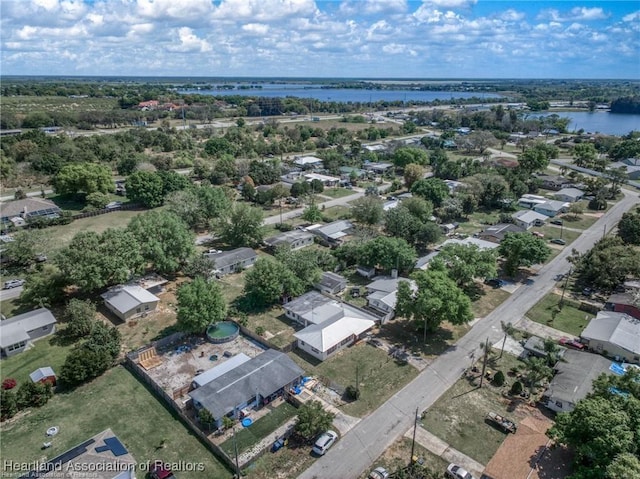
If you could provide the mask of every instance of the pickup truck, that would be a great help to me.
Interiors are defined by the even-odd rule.
[[[486,417],[487,421],[495,425],[499,428],[506,433],[515,433],[517,429],[516,425],[513,421],[493,412],[489,412]]]

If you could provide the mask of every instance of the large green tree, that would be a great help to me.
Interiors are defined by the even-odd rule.
[[[516,274],[519,268],[524,266],[527,267],[535,264],[542,263],[551,255],[551,250],[543,240],[527,232],[520,233],[507,233],[501,243],[498,249],[498,254],[505,259],[504,267],[507,274],[512,276]]]
[[[177,325],[180,330],[190,333],[195,333],[199,334],[203,333],[209,324],[216,323],[225,319],[227,311],[227,306],[218,281],[208,281],[200,276],[189,282],[183,283],[178,290],[177,297]]]
[[[437,259],[443,261],[447,267],[448,274],[456,283],[460,287],[467,287],[472,283],[475,278],[491,278],[497,276],[497,256],[495,250],[481,250],[477,245],[471,244],[448,244],[441,249]]]
[[[73,339],[78,339],[86,337],[90,334],[96,322],[95,320],[96,308],[95,304],[88,300],[81,300],[73,297],[67,304],[64,311],[64,317],[67,325],[64,331],[65,335]]]
[[[284,245],[278,247],[275,253],[275,257],[299,278],[306,287],[310,287],[317,283],[320,279],[323,271],[332,271],[336,265],[336,259],[327,249],[323,248],[322,249],[308,248],[295,251],[291,251],[290,247]]]
[[[640,209],[636,209],[635,211],[631,211],[624,213],[618,225],[618,236],[627,244],[640,245]]]
[[[434,206],[439,207],[442,203],[449,195],[449,189],[446,183],[442,180],[438,178],[429,178],[416,181],[411,188],[411,192],[415,195],[419,196],[431,202]]]
[[[416,321],[422,326],[425,341],[428,332],[435,332],[443,321],[448,321],[454,324],[463,324],[474,318],[471,309],[471,301],[449,276],[442,267],[435,265],[424,271],[418,271],[413,276],[417,286],[417,290],[413,292],[407,282],[400,282],[397,297],[396,314]]]
[[[148,171],[137,171],[128,177],[125,183],[127,197],[133,202],[138,203],[149,208],[154,208],[163,204],[164,197],[163,190],[164,184],[162,179],[157,173]]]
[[[369,196],[364,196],[352,202],[352,215],[356,222],[368,225],[375,225],[381,222],[384,213],[383,206],[383,200],[376,196],[368,195]]]
[[[132,219],[127,228],[135,237],[141,246],[142,255],[159,273],[172,273],[179,270],[195,252],[194,237],[184,222],[173,213],[152,211],[137,216]]]
[[[364,243],[359,247],[358,256],[359,263],[364,266],[380,268],[387,271],[394,269],[401,271],[410,271],[414,268],[417,257],[415,249],[402,238],[392,238],[384,236],[379,236],[374,239]]]
[[[74,163],[63,166],[57,174],[52,178],[51,182],[56,192],[61,195],[83,193],[87,195],[97,192],[104,193],[110,193],[115,190],[115,186],[110,169],[103,165],[92,163]]]
[[[211,224],[212,228],[221,239],[230,245],[236,247],[243,246],[250,247],[254,247],[260,244],[264,236],[264,231],[262,225],[264,216],[262,210],[251,206],[245,203],[234,203],[232,207],[224,214],[218,218],[213,220]]]
[[[422,149],[411,147],[402,147],[395,150],[393,154],[392,160],[395,166],[399,168],[403,168],[410,164],[425,165],[428,161],[428,156],[426,151]]]
[[[314,400],[304,403],[298,410],[298,418],[294,429],[297,434],[308,441],[312,441],[317,435],[327,430],[331,427],[335,415],[325,409],[319,401]]]
[[[411,163],[406,165],[404,169],[404,177],[405,185],[409,190],[415,182],[423,178],[425,170],[423,166]]]
[[[607,291],[612,291],[629,277],[637,277],[640,273],[640,256],[633,245],[624,244],[623,240],[617,236],[608,236],[596,242],[590,251],[580,257],[575,264],[575,272],[579,285],[595,287]]]
[[[275,304],[286,296],[298,296],[304,292],[304,284],[292,271],[279,261],[273,258],[267,257],[261,257],[256,262],[254,266],[245,273],[245,284],[244,291],[247,299],[252,307],[262,307]]]
[[[6,244],[6,249],[2,252],[2,256],[21,266],[27,266],[31,264],[35,261],[37,255],[47,250],[50,243],[50,235],[46,234],[44,230],[32,229],[18,231],[13,237],[14,240]]]

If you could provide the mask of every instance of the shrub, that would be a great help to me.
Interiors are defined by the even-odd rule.
[[[48,383],[40,383],[24,382],[17,391],[17,406],[21,409],[32,407],[40,407],[47,403],[47,402],[53,395],[53,391],[52,386]]]
[[[510,390],[510,394],[514,396],[516,396],[521,394],[523,390],[523,386],[521,382],[519,381],[515,381],[517,382],[514,382]]]
[[[276,227],[279,231],[284,232],[290,231],[293,230],[293,226],[287,223],[281,223],[277,225],[276,226]]]
[[[234,425],[235,421],[231,418],[227,416],[224,416],[222,420],[223,426],[224,429],[228,429],[230,428]]]
[[[3,388],[0,392],[0,420],[8,419],[12,417],[17,413],[18,409],[17,400],[15,392],[11,390],[7,390]]]
[[[8,378],[2,381],[2,389],[5,390],[9,390],[15,388],[17,384],[16,380],[12,378]]]
[[[345,394],[346,392],[346,397],[350,400],[358,400],[360,396],[361,392],[360,391],[357,387],[353,385],[349,385],[346,389]]]
[[[263,336],[265,332],[265,331],[264,327],[260,326],[258,326],[255,331],[259,336]]]
[[[493,379],[494,386],[495,385],[499,387],[504,385],[505,381],[505,377],[504,373],[500,370],[498,370],[494,376]]]

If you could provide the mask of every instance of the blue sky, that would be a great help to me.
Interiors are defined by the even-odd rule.
[[[229,76],[396,78],[615,78],[640,79],[640,1],[586,1],[383,0],[0,0],[1,75]]]

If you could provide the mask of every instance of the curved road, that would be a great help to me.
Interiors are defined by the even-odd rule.
[[[488,338],[493,344],[503,336],[500,321],[517,323],[531,307],[555,286],[554,276],[567,271],[569,266],[566,260],[573,248],[581,252],[589,250],[595,242],[616,225],[623,213],[639,203],[638,194],[623,189],[625,197],[604,214],[600,219],[548,264],[543,266],[530,284],[523,285],[495,310],[473,326],[468,333],[425,369],[420,375],[367,417],[362,420],[350,431],[326,454],[300,475],[298,479],[342,479],[357,478],[394,442],[412,427],[416,408],[422,411],[428,408],[458,380],[470,362],[470,354],[476,352],[479,344]]]

